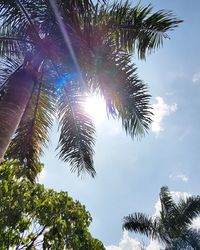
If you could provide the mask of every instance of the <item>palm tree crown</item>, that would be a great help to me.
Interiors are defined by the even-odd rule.
[[[23,164],[28,175],[33,179],[37,173],[37,168],[42,149],[48,142],[48,133],[52,126],[54,116],[59,117],[60,131],[60,137],[58,147],[60,151],[60,158],[70,163],[73,170],[77,170],[79,174],[86,171],[94,177],[93,152],[95,128],[91,119],[84,111],[83,104],[88,93],[98,93],[104,97],[108,113],[113,117],[121,120],[122,125],[128,135],[132,136],[143,135],[149,127],[151,120],[151,109],[149,103],[150,96],[144,83],[138,78],[135,65],[131,61],[131,53],[138,54],[139,58],[144,59],[146,55],[162,45],[164,39],[168,37],[167,32],[177,26],[180,22],[171,12],[163,10],[154,13],[151,6],[143,7],[139,5],[133,7],[127,2],[114,3],[110,4],[106,1],[99,1],[95,4],[90,0],[57,1],[45,0],[1,0],[0,5],[0,54],[2,58],[0,72],[0,158],[16,158]],[[16,109],[15,102],[12,98],[14,92],[16,97],[21,94],[18,105],[19,109]],[[24,80],[25,74],[29,79]]]
[[[172,196],[169,191],[167,186],[161,187],[160,196],[161,209],[159,215],[155,217],[156,216],[149,217],[142,213],[135,213],[125,217],[124,218],[123,228],[127,230],[132,231],[143,234],[152,239],[156,239],[164,243],[168,250],[183,249],[200,249],[200,236],[198,232],[193,231],[190,227],[193,220],[200,212],[200,197],[198,196],[194,197],[190,196],[185,199],[180,199],[177,204],[173,200]]]

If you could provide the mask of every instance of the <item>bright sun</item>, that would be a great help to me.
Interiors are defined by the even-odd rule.
[[[106,117],[106,108],[105,101],[100,97],[96,95],[92,95],[88,97],[86,103],[84,104],[84,108],[89,115],[91,116],[94,121],[94,122],[99,123],[103,121]]]

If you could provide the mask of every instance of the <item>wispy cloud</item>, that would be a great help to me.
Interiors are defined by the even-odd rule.
[[[154,117],[153,118],[152,127],[151,127],[153,132],[157,135],[162,131],[164,130],[163,119],[167,116],[168,116],[172,113],[177,111],[177,104],[175,103],[171,105],[167,104],[162,97],[156,97],[156,103],[152,105],[153,107],[153,113]]]
[[[189,178],[185,175],[183,174],[173,175],[171,175],[173,174],[169,175],[169,178],[175,181],[177,180],[181,180],[183,182],[188,182]]]
[[[198,72],[194,74],[192,78],[192,82],[197,85],[198,84],[200,84],[200,72]]]

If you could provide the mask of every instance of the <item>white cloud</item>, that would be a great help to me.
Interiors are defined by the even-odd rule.
[[[106,250],[139,250],[143,249],[141,248],[142,246],[138,240],[137,242],[137,240],[130,237],[129,236],[127,231],[124,231],[123,233],[123,237],[119,243],[119,245],[118,246],[110,245],[112,246],[108,246],[107,245]]]
[[[188,177],[182,174],[178,175],[177,174],[177,178],[182,180],[184,182],[188,182]]]
[[[195,84],[200,84],[200,72],[196,73],[195,73],[192,78],[192,82]]]
[[[144,250],[142,249],[151,250],[159,250],[161,249],[159,243],[156,241],[150,241],[149,245],[145,247],[138,241],[137,240],[130,237],[129,236],[127,231],[124,231],[123,236],[123,237],[119,243],[119,245],[117,246],[113,245],[109,246],[106,247],[106,250]]]
[[[152,131],[157,135],[162,131],[164,130],[163,123],[163,119],[167,116],[168,116],[172,113],[177,111],[177,104],[168,105],[164,100],[162,97],[156,97],[156,103],[152,105],[153,107],[153,114]]]
[[[177,175],[173,176],[175,175],[170,175],[169,178],[175,181],[179,179],[180,180],[184,182],[188,182],[189,178],[185,175],[183,174],[179,174]]]
[[[160,250],[161,248],[160,244],[158,244],[160,243],[154,240],[152,240],[151,242],[150,240],[150,244],[147,246],[146,250]]]
[[[186,200],[187,198],[192,196],[190,193],[186,192],[178,192],[172,191],[170,192],[174,201],[177,202],[181,199],[182,199]]]

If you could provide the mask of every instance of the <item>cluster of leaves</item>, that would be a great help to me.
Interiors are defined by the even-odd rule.
[[[168,250],[183,249],[193,249],[197,250],[200,249],[200,234],[191,228],[192,221],[200,214],[200,197],[198,196],[194,197],[190,196],[185,199],[180,199],[177,204],[173,199],[169,191],[168,187],[165,186],[161,188],[160,195],[161,210],[159,215],[150,217],[142,213],[135,213],[125,217],[124,219],[123,228],[128,230],[143,234],[152,239],[156,239],[165,244]]]
[[[0,71],[0,95],[4,94],[10,79],[18,69],[24,67],[27,53],[31,53],[33,57],[40,55],[43,67],[42,75],[33,92],[29,104],[23,117],[7,155],[8,159],[17,159],[30,169],[29,175],[33,180],[37,172],[36,167],[39,163],[39,158],[42,152],[42,147],[46,145],[48,140],[48,131],[51,127],[53,116],[48,114],[58,114],[60,126],[60,137],[59,142],[60,158],[71,164],[72,170],[76,170],[80,174],[85,171],[94,176],[95,172],[93,161],[95,129],[91,119],[82,107],[89,92],[96,92],[103,96],[107,106],[107,111],[114,118],[121,120],[122,126],[127,133],[133,137],[143,135],[148,129],[151,122],[151,109],[149,103],[150,96],[147,87],[137,76],[136,67],[131,61],[131,53],[138,54],[140,59],[145,59],[146,55],[161,46],[164,39],[168,37],[167,32],[173,29],[181,22],[171,12],[163,10],[154,13],[151,6],[142,7],[138,5],[132,6],[128,1],[122,2],[97,1],[95,5],[91,0],[56,1],[38,0],[18,0],[14,1],[2,0],[0,4],[0,55],[5,58],[5,66]],[[16,67],[16,58],[19,58],[19,63]]]
[[[92,219],[90,215],[85,209],[85,207],[78,202],[73,200],[66,192],[56,192],[51,189],[45,189],[43,185],[31,183],[24,175],[23,167],[16,161],[2,163],[0,167],[0,197],[1,201],[0,206],[0,249],[33,249],[52,249],[61,250],[65,249],[84,250],[104,250],[103,244],[99,241],[93,238],[89,232],[88,229]]]

